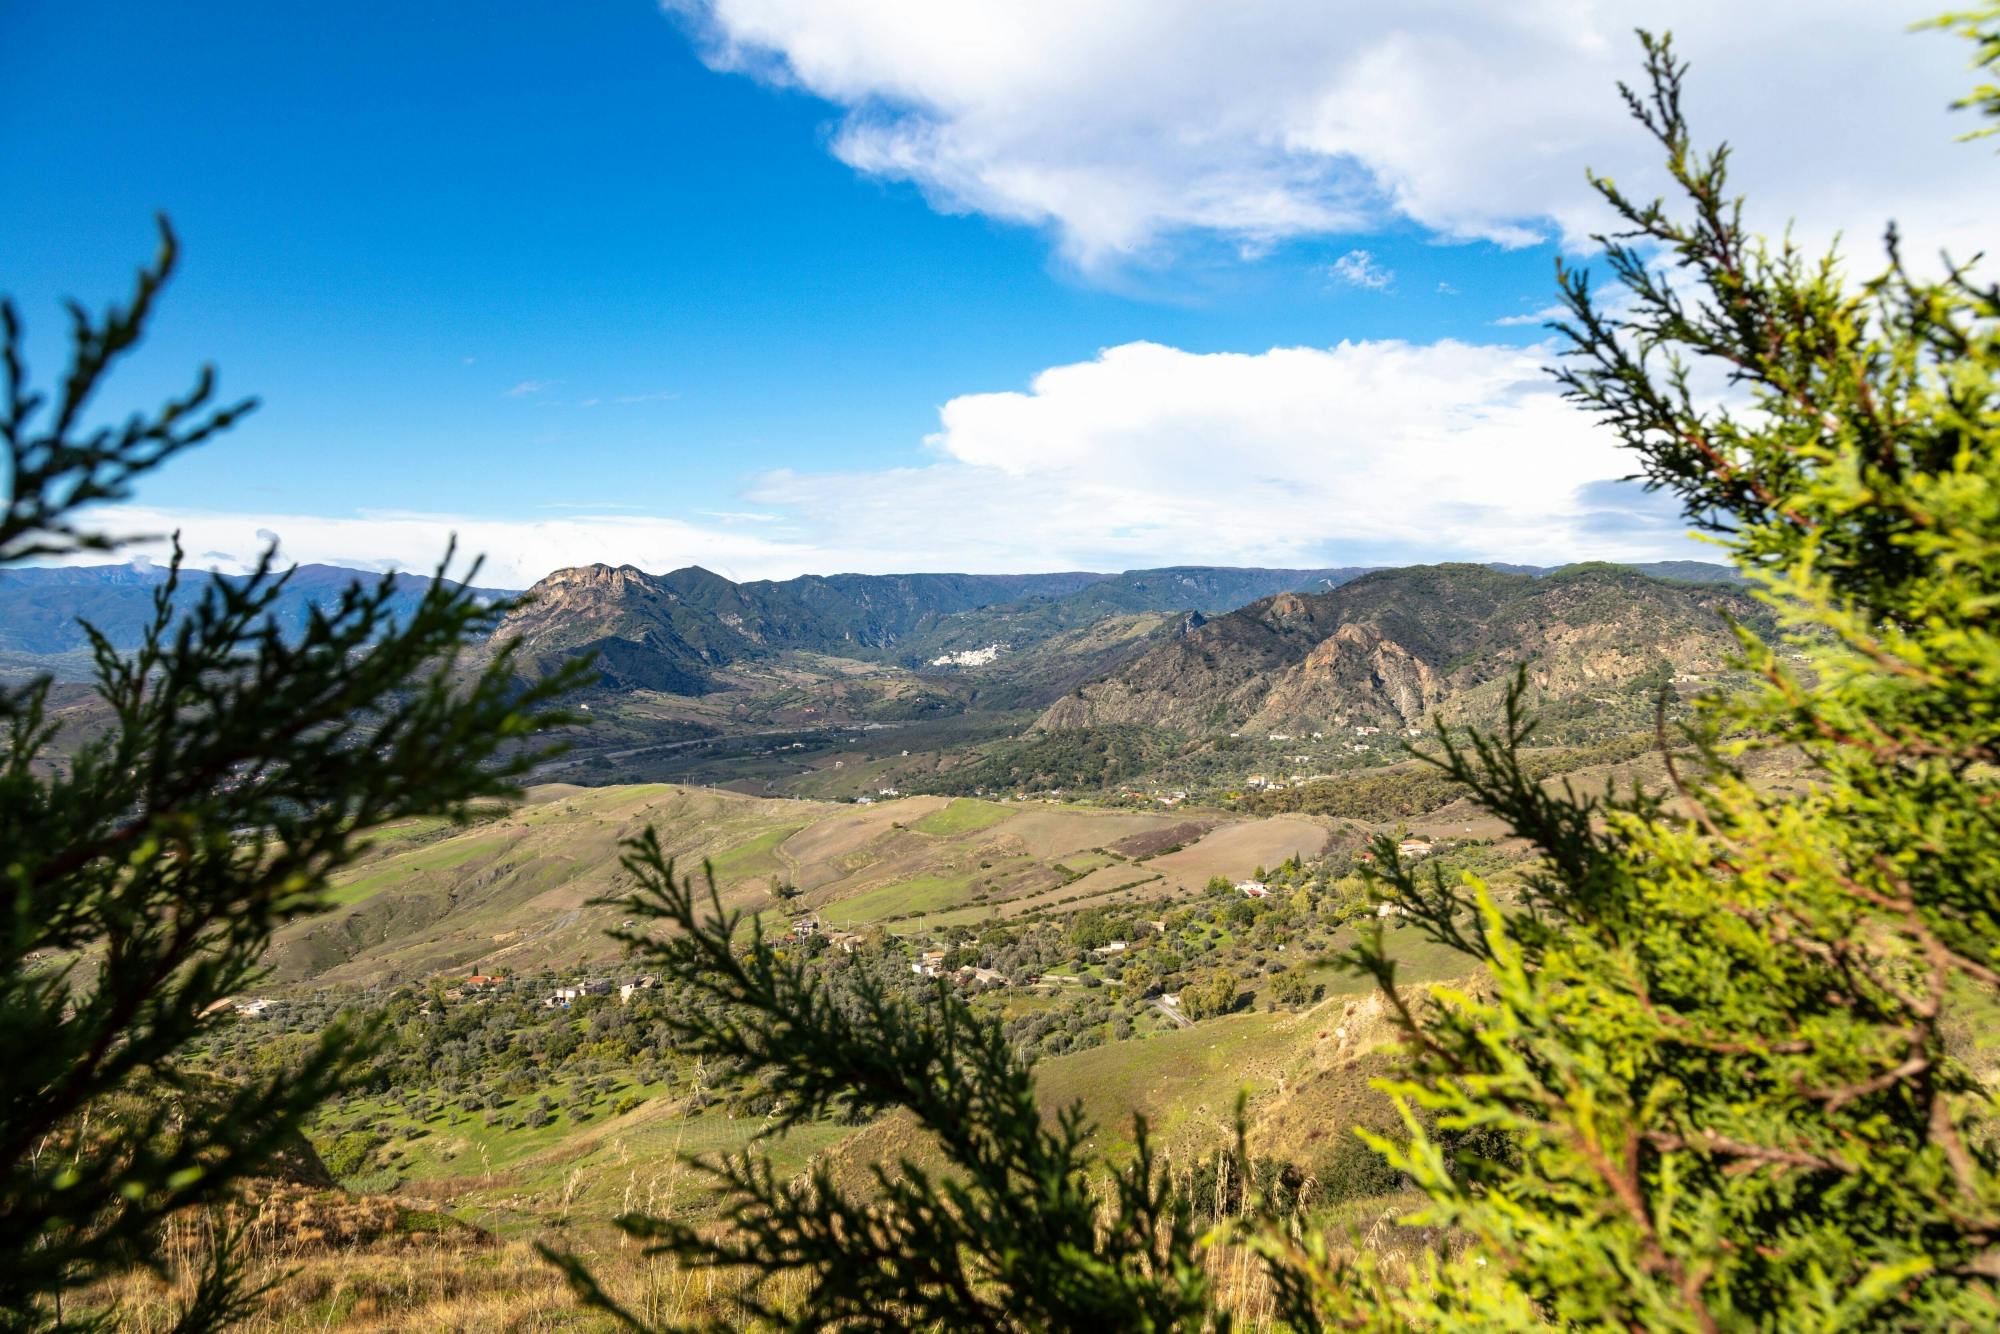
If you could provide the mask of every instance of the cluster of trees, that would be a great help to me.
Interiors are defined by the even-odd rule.
[[[976,757],[915,780],[913,789],[948,795],[1025,792],[1032,793],[1056,789],[1088,791],[1115,786],[1149,772],[1182,743],[1170,734],[1131,724],[1114,724],[1036,733],[1022,739],[997,742],[983,748]]]
[[[1257,791],[1244,794],[1237,803],[1242,809],[1260,815],[1303,813],[1369,820],[1422,815],[1472,795],[1474,791],[1434,766],[1417,765],[1386,772],[1364,772],[1290,786],[1280,791]],[[1664,688],[1664,681],[1644,703],[1645,731],[1625,730],[1607,738],[1583,744],[1536,750],[1521,757],[1524,771],[1539,779],[1556,777],[1590,767],[1632,759],[1658,749],[1660,742],[1654,727],[1658,688]],[[1603,705],[1572,701],[1564,707],[1570,711],[1591,713],[1602,725]],[[1539,726],[1549,720],[1547,714],[1538,712],[1538,740],[1549,739]]]

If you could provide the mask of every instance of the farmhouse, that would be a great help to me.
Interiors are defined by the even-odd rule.
[[[574,1002],[589,996],[609,995],[613,989],[612,982],[602,979],[591,979],[574,986],[558,987],[551,996],[544,1001],[545,1008],[567,1008]]]
[[[1426,856],[1432,852],[1434,846],[1428,841],[1417,838],[1407,838],[1400,841],[1398,845],[1398,850],[1401,855],[1414,858]]]
[[[1247,898],[1260,899],[1267,897],[1269,893],[1269,887],[1265,882],[1252,879],[1247,879],[1236,884],[1235,888],[1244,894]]]

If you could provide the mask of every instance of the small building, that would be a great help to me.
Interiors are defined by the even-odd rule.
[[[916,962],[911,965],[913,973],[924,977],[935,978],[942,972],[946,951],[934,950],[922,953]]]
[[[575,1002],[589,996],[602,996],[611,994],[614,985],[607,979],[591,979],[573,986],[558,987],[544,1005],[553,1008],[567,1008]]]
[[[1106,957],[1125,952],[1128,948],[1128,942],[1121,940],[1114,940],[1091,951],[1095,956]]]
[[[1433,845],[1428,841],[1417,838],[1407,838],[1400,841],[1398,845],[1398,851],[1403,857],[1418,858],[1429,855],[1433,850]]]
[[[819,933],[821,929],[821,924],[817,918],[812,916],[805,916],[794,921],[791,926],[790,933],[795,939],[807,939]]]
[[[496,975],[475,974],[467,978],[464,987],[469,990],[483,990],[499,988],[502,984],[504,979]]]
[[[862,937],[856,933],[844,931],[828,931],[825,936],[830,945],[839,949],[846,954],[852,954],[857,946],[862,942]]]
[[[236,1015],[248,1018],[266,1018],[272,1013],[275,1004],[271,1000],[259,998],[236,1003],[234,1007]]]
[[[1269,887],[1266,882],[1252,879],[1247,879],[1236,884],[1235,888],[1248,898],[1261,899],[1268,897]]]
[[[962,984],[981,986],[1007,986],[1007,978],[996,970],[968,965],[958,970],[958,976]]]

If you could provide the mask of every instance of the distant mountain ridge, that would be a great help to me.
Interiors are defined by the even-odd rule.
[[[81,624],[88,621],[121,650],[136,648],[152,617],[155,591],[168,580],[167,567],[150,563],[132,562],[110,565],[0,569],[0,651],[38,655],[60,654],[86,648],[89,642]],[[320,564],[297,565],[271,611],[284,630],[300,629],[312,609],[332,607],[344,589],[357,580],[373,585],[383,572]],[[184,612],[195,606],[212,579],[240,584],[246,577],[183,569],[175,605]],[[398,616],[413,608],[433,581],[427,576],[397,572],[394,576],[397,593],[390,610]],[[496,599],[513,596],[510,590],[475,588],[475,594]]]
[[[1045,730],[1130,722],[1197,733],[1224,728],[1287,731],[1334,727],[1407,728],[1493,700],[1518,664],[1527,663],[1531,683],[1547,696],[1562,697],[1723,669],[1735,642],[1723,614],[1752,625],[1768,623],[1768,613],[1741,588],[1724,583],[1661,579],[1624,566],[1582,565],[1535,576],[1462,563],[1375,571],[1321,595],[1282,593],[1192,627],[1052,705],[1039,720]]]
[[[1185,567],[1108,575],[1084,572],[1031,575],[930,574],[805,576],[791,580],[736,583],[697,566],[654,576],[630,566],[590,565],[557,571],[528,590],[528,601],[496,630],[496,639],[517,639],[524,665],[537,673],[572,655],[596,653],[604,685],[697,695],[713,688],[716,669],[791,649],[925,668],[959,657],[986,663],[1003,651],[1017,651],[1112,618],[1150,612],[1223,611],[1280,589],[1332,587],[1363,572],[1359,569],[1267,570]]]
[[[1368,567],[1287,569],[1181,566],[1116,573],[831,575],[737,582],[695,565],[661,574],[598,564],[559,569],[528,590],[528,602],[508,615],[495,637],[519,640],[524,671],[537,676],[572,656],[596,654],[603,685],[699,696],[716,689],[719,671],[792,651],[855,658],[940,674],[1007,674],[1018,661],[1040,682],[1074,681],[1115,667],[1145,648],[1164,614],[1186,616],[1177,636],[1191,636],[1208,620],[1282,593],[1320,598],[1372,573]],[[166,576],[163,567],[134,564],[0,570],[0,652],[28,656],[70,654],[88,644],[79,621],[90,621],[122,649],[132,648],[152,615],[152,595]],[[379,579],[377,572],[326,565],[299,566],[275,609],[282,626],[297,627],[312,607],[329,605],[351,581]],[[1630,567],[1666,579],[1710,582],[1734,577],[1727,568],[1686,561]],[[240,577],[185,573],[178,601],[190,607],[210,579]],[[405,606],[413,603],[430,581],[419,574],[394,576]],[[1508,577],[1536,580],[1560,572],[1531,569]],[[510,590],[478,589],[486,597],[516,597]],[[1037,650],[1060,659],[1029,662]]]

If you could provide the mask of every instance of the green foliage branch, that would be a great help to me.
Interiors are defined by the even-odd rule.
[[[1566,391],[1621,436],[1648,486],[1668,490],[1727,548],[1780,618],[1777,643],[1742,632],[1739,663],[1758,683],[1746,693],[1702,700],[1685,736],[1694,758],[1668,761],[1670,792],[1582,794],[1536,781],[1517,753],[1532,733],[1517,685],[1498,736],[1439,734],[1435,764],[1542,852],[1519,900],[1501,903],[1479,882],[1427,877],[1383,846],[1380,891],[1422,930],[1482,962],[1478,985],[1406,999],[1379,938],[1356,953],[1400,1009],[1406,1065],[1386,1086],[1411,1108],[1408,1139],[1373,1141],[1430,1196],[1420,1218],[1466,1237],[1467,1251],[1357,1303],[1319,1286],[1292,1313],[1300,1325],[1551,1322],[1677,1330],[1979,1327],[2000,1319],[2000,1172],[1990,1091],[1947,1042],[1952,1009],[2000,1002],[2000,815],[1992,773],[2000,727],[2000,451],[2000,294],[1948,261],[1940,278],[1913,275],[1891,231],[1887,271],[1855,289],[1835,262],[1750,236],[1726,184],[1727,150],[1695,151],[1680,104],[1685,70],[1664,39],[1645,38],[1649,84],[1626,101],[1663,148],[1686,210],[1596,185],[1629,229],[1606,245],[1624,300],[1606,308],[1582,271],[1564,270]],[[1749,779],[1756,752],[1783,748],[1804,761],[1812,782],[1804,796],[1773,795]],[[1514,1148],[1504,1160],[1451,1154],[1444,1137],[1474,1131]],[[1701,393],[1702,367],[1721,367],[1738,403]]]
[[[1031,1074],[996,1026],[982,1022],[943,983],[921,1004],[865,969],[850,969],[835,983],[769,946],[756,922],[724,910],[713,882],[677,875],[650,830],[632,844],[623,864],[639,886],[621,905],[645,926],[617,934],[651,966],[703,992],[713,1004],[680,1006],[664,1015],[679,1051],[760,1071],[778,1102],[765,1133],[778,1135],[809,1120],[899,1109],[942,1154],[946,1167],[936,1171],[907,1156],[871,1165],[864,1195],[845,1189],[824,1160],[795,1180],[780,1180],[758,1149],[699,1160],[726,1205],[721,1230],[634,1214],[616,1220],[627,1233],[682,1264],[741,1274],[740,1313],[786,1329],[1163,1330],[1200,1322],[1211,1295],[1189,1211],[1176,1197],[1140,1123],[1131,1160],[1114,1166],[1089,1145],[1094,1129],[1076,1105],[1044,1123]],[[576,1256],[550,1253],[588,1302],[638,1328],[644,1325],[603,1290]],[[804,1295],[771,1296],[764,1281],[789,1272],[805,1275]]]
[[[510,794],[513,780],[550,751],[526,743],[569,718],[549,705],[578,679],[578,668],[522,685],[505,646],[474,664],[465,651],[506,613],[446,577],[450,554],[418,605],[397,617],[393,579],[352,586],[289,633],[267,616],[288,581],[269,550],[245,580],[209,580],[190,611],[179,603],[179,544],[138,650],[123,655],[92,630],[97,695],[111,726],[60,756],[47,676],[0,690],[0,1069],[0,1328],[63,1325],[63,1293],[136,1263],[160,1266],[159,1225],[170,1213],[217,1200],[244,1176],[266,1168],[319,1104],[361,1070],[371,1035],[335,1025],[293,1067],[217,1091],[181,1068],[191,1044],[230,1019],[227,1002],[257,981],[276,930],[328,907],[329,877],[360,855],[369,829],[417,814],[463,818],[473,802]],[[235,423],[252,404],[209,410],[214,377],[205,369],[190,393],[114,427],[86,429],[94,395],[115,363],[134,348],[175,260],[174,238],[162,221],[162,248],[130,304],[95,320],[73,305],[73,361],[53,401],[28,389],[21,320],[4,305],[7,400],[1,428],[11,472],[0,551],[5,561],[113,548],[118,541],[79,521],[84,506],[129,496],[132,481]],[[222,1248],[185,1314],[184,1328],[214,1327],[243,1313],[242,1266]]]

